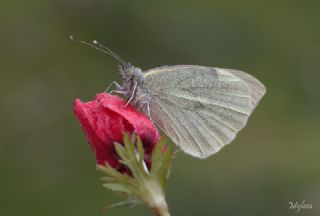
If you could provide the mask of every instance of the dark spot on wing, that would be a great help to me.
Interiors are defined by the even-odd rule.
[[[198,101],[194,101],[193,104],[190,104],[190,107],[186,107],[186,109],[189,109],[195,111],[193,110],[202,109],[205,107],[204,104]]]

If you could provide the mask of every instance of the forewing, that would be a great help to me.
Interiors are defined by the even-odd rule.
[[[231,142],[235,137],[237,133],[246,123],[248,118],[254,107],[253,101],[259,101],[252,98],[252,94],[249,86],[244,80],[225,69],[213,68],[198,66],[183,66],[164,67],[153,69],[144,74],[145,79],[144,84],[149,92],[149,100],[151,118],[172,140],[176,144],[184,151],[189,154],[197,157],[204,158],[219,151],[223,146]]]
[[[250,91],[251,96],[251,100],[252,112],[256,106],[265,93],[266,91],[266,89],[264,85],[258,80],[254,77],[249,74],[242,71],[230,69],[223,69],[221,70],[225,70],[231,73],[239,78],[245,82],[248,86]]]

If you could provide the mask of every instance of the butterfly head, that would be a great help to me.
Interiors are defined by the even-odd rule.
[[[133,76],[137,76],[135,75],[142,73],[142,70],[140,68],[136,67],[135,67],[129,63],[124,63],[126,64],[122,64],[118,67],[120,67],[120,73],[123,80],[125,80],[129,78],[130,80]]]

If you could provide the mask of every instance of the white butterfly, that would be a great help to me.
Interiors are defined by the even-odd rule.
[[[114,92],[120,93],[126,95],[128,99],[128,104],[130,103],[146,115],[157,125],[161,128],[168,137],[186,153],[199,158],[205,158],[217,152],[224,146],[232,141],[240,130],[245,126],[249,117],[266,91],[264,85],[254,77],[244,72],[236,70],[190,65],[165,66],[148,70],[144,72],[139,68],[133,66],[125,61],[109,49],[95,41],[91,44],[77,39],[71,36],[71,39],[86,44],[112,56],[121,62],[120,71],[122,76],[123,82],[122,86],[114,82],[111,84],[116,84],[117,88]]]
[[[138,68],[127,64],[121,67],[121,72],[124,82],[122,86],[118,87],[118,91],[122,92],[129,98],[129,102],[142,112],[150,117],[156,125],[158,125],[171,140],[185,152],[193,156],[201,158],[205,158],[217,152],[224,146],[229,143],[235,138],[237,133],[245,126],[248,119],[254,109],[266,91],[265,87],[255,78],[245,72],[234,70],[191,65],[187,65],[167,66],[153,69],[143,72]]]

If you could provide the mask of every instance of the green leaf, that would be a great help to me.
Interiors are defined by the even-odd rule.
[[[163,139],[159,141],[152,153],[152,157],[151,170],[151,174],[156,175],[157,175],[159,167],[160,166],[161,166],[162,149],[165,143],[165,139],[164,141]]]
[[[134,142],[131,142],[131,139],[130,139],[128,134],[126,133],[125,132],[123,140],[124,142],[124,146],[128,155],[128,160],[135,160],[136,158],[135,151],[135,147]]]
[[[104,176],[100,178],[102,179],[101,180],[106,182],[110,182],[115,180],[115,178],[108,176]]]
[[[130,188],[129,188],[123,184],[119,183],[106,183],[102,185],[104,186],[104,187],[113,191],[123,193],[130,195],[132,194],[132,191],[130,191]]]
[[[126,160],[128,160],[128,156],[126,152],[126,149],[120,144],[115,142],[114,145],[115,145],[115,149],[118,155],[121,159],[125,161]]]
[[[139,158],[139,162],[145,161],[144,160],[144,153],[145,155],[143,145],[141,140],[139,136],[137,138],[137,144],[136,144],[137,146]]]
[[[108,165],[105,166],[99,165],[97,167],[98,171],[99,170],[106,174],[106,177],[110,179],[112,178],[115,179],[111,182],[116,182],[121,183],[127,185],[128,185],[133,188],[131,189],[137,190],[138,186],[138,185],[134,179],[130,176],[126,175],[128,174],[123,174],[119,172],[113,168]]]
[[[164,190],[167,186],[167,180],[168,182],[170,172],[171,164],[173,156],[173,147],[171,144],[166,150],[164,154],[163,154],[161,166],[159,168],[158,172],[158,176],[160,183]]]
[[[106,206],[101,210],[106,211],[112,208],[128,207],[132,207],[140,203],[140,202],[133,198],[130,197],[129,196],[127,201],[124,201],[116,203]]]
[[[128,167],[132,175],[120,172],[108,164],[103,165],[97,165],[97,169],[106,175],[102,178],[104,182],[103,186],[107,189],[117,193],[124,194],[132,198],[135,202],[140,201],[149,206],[153,206],[155,201],[158,198],[160,190],[160,196],[164,196],[164,190],[167,184],[173,152],[173,147],[171,146],[166,149],[163,153],[162,151],[165,141],[161,140],[156,146],[151,156],[151,170],[145,170],[145,152],[140,137],[135,135],[129,136],[126,132],[123,135],[123,145],[119,143],[115,143],[115,150],[119,157],[119,162]],[[124,206],[128,204],[128,202],[121,202],[108,207]]]
[[[99,165],[97,167],[98,170],[104,173],[108,176],[113,178],[118,179],[123,177],[123,174],[122,174],[116,170],[112,168],[112,167],[107,164],[105,166]]]

